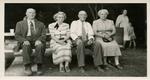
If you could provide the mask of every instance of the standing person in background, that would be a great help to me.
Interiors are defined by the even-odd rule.
[[[133,48],[136,48],[136,42],[135,41],[136,37],[134,32],[134,28],[131,23],[129,23],[129,27],[128,31],[130,39],[129,45],[130,49],[133,42]]]
[[[79,20],[76,20],[71,23],[71,37],[76,44],[77,46],[77,52],[76,50],[77,54],[78,66],[80,68],[80,72],[83,73],[85,72],[84,65],[85,67],[85,47],[94,44],[94,51],[93,54],[94,65],[96,66],[97,70],[103,72],[103,69],[100,68],[100,65],[102,65],[102,54],[101,45],[99,44],[95,44],[94,43],[94,39],[93,35],[94,35],[92,27],[90,23],[86,21],[87,15],[87,13],[86,12],[82,10],[81,12],[80,10],[78,14]]]
[[[127,15],[127,10],[126,9],[122,11],[122,14],[117,17],[116,22],[116,27],[120,27],[124,29],[124,40],[123,38],[124,42],[123,44],[124,46],[125,49],[126,42],[129,41],[130,41],[129,32],[128,34],[129,23],[129,19]]]
[[[69,64],[71,61],[71,55],[72,57],[71,50],[71,44],[72,44],[70,40],[69,41],[70,35],[69,24],[63,22],[66,18],[66,14],[63,12],[59,12],[57,13],[53,16],[53,17],[56,22],[54,22],[50,24],[49,25],[49,31],[51,35],[51,39],[52,38],[50,42],[50,48],[54,49],[53,50],[52,59],[53,57],[53,63],[57,65],[58,63],[59,65],[59,71],[62,72],[70,72]]]
[[[32,71],[31,69],[32,65],[32,61],[31,57],[32,53],[32,49],[35,48],[34,58],[34,62],[37,64],[37,68],[38,68],[37,74],[40,75],[43,73],[42,68],[44,52],[45,52],[45,46],[46,38],[45,25],[41,22],[36,19],[35,18],[36,14],[36,10],[32,8],[30,8],[26,10],[26,18],[24,18],[24,20],[17,22],[16,27],[15,37],[16,39],[19,43],[20,44],[19,47],[22,47],[23,52],[22,53],[23,57],[23,61],[25,68],[25,72],[23,72],[27,75],[32,75]]]

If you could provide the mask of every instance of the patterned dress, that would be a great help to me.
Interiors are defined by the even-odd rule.
[[[54,65],[55,64],[58,64],[63,62],[66,61],[71,62],[71,55],[72,57],[71,50],[71,41],[69,39],[66,41],[66,45],[62,45],[58,43],[54,40],[52,39],[50,42],[50,48],[52,48],[53,52],[52,56],[53,60]],[[52,36],[54,36],[59,39],[65,39],[63,38],[67,37],[67,33],[70,33],[69,26],[70,25],[66,23],[62,23],[61,26],[60,24],[57,30],[55,27],[57,23],[56,22],[54,23],[49,24],[49,31]]]
[[[121,52],[119,46],[115,40],[114,40],[110,42],[104,42],[102,38],[100,37],[95,37],[95,40],[101,44],[102,46],[103,52],[103,56],[120,56],[121,54]],[[110,34],[111,33],[114,28],[115,30],[114,24],[112,20],[108,20],[108,19],[104,21],[103,21],[100,19],[99,19],[93,22],[93,29],[95,33],[95,31],[98,32],[100,34],[106,34],[104,33]]]

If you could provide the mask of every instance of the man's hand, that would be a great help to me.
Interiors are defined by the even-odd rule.
[[[30,45],[30,42],[29,41],[25,41],[24,40],[23,45]]]
[[[42,44],[43,43],[39,40],[38,39],[35,43],[35,46]]]
[[[75,41],[78,46],[82,41],[80,38],[77,38]]]

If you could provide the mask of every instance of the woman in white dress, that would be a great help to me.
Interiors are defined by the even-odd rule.
[[[116,20],[116,27],[120,27],[124,29],[124,45],[123,43],[124,47],[125,49],[126,42],[129,41],[130,41],[129,32],[128,34],[129,23],[129,19],[127,15],[127,10],[123,10],[121,15],[118,16]]]
[[[93,24],[93,29],[95,36],[95,41],[100,44],[102,45],[103,55],[104,62],[105,68],[106,69],[108,69],[107,64],[107,57],[109,56],[113,56],[115,61],[115,67],[118,69],[122,69],[122,67],[120,65],[119,60],[119,56],[121,56],[121,52],[119,46],[115,40],[114,41],[113,37],[116,32],[115,25],[114,27],[114,22],[111,20],[107,19],[107,15],[109,14],[107,9],[102,9],[98,11],[98,17],[99,15],[100,19],[94,21]]]
[[[66,14],[63,12],[59,12],[54,15],[54,20],[55,20],[57,21],[50,24],[49,25],[49,31],[51,35],[51,39],[52,38],[50,42],[50,48],[54,49],[53,50],[52,59],[53,57],[53,63],[57,65],[58,64],[59,64],[59,68],[60,72],[70,72],[69,64],[71,61],[71,41],[69,39],[70,35],[69,24],[63,22],[65,19],[66,18]],[[65,62],[65,66],[64,64]]]

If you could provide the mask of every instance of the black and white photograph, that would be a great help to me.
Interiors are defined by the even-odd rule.
[[[147,24],[148,22],[147,17],[147,13],[148,3],[99,3],[101,2],[95,3],[96,2],[90,3],[54,3],[50,2],[46,3],[33,3],[4,3],[4,66],[4,76],[7,77],[11,76],[12,77],[22,76],[23,77],[33,77],[37,76],[46,77],[148,77],[147,50]]]

